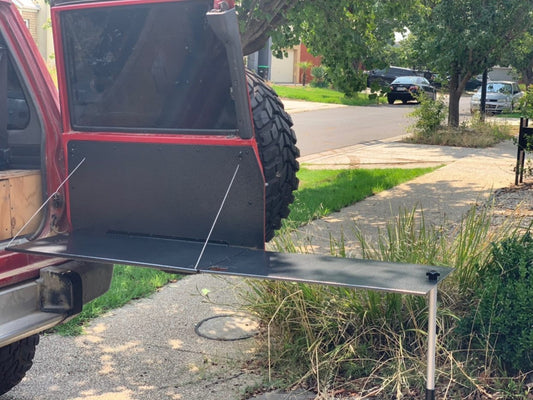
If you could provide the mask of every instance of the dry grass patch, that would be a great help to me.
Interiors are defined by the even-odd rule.
[[[470,124],[464,124],[457,128],[449,127],[440,127],[429,134],[417,132],[404,140],[411,143],[449,146],[478,148],[486,148],[508,139],[512,138],[513,134],[511,125],[475,122]]]

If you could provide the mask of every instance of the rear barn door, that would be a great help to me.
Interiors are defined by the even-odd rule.
[[[59,61],[60,89],[64,131],[63,137],[70,176],[67,183],[69,212],[72,230],[68,237],[55,237],[47,242],[31,244],[26,251],[57,254],[69,257],[161,267],[193,268],[197,263],[202,245],[209,239],[209,248],[216,246],[214,258],[224,257],[224,247],[229,253],[240,247],[264,249],[264,181],[255,141],[250,133],[243,134],[243,116],[238,107],[234,72],[224,44],[211,28],[206,16],[211,7],[211,1],[196,1],[106,3],[100,8],[97,3],[55,7],[53,17]],[[179,253],[188,255],[174,263]]]

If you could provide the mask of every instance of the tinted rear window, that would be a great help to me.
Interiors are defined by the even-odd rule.
[[[389,69],[389,71],[392,75],[401,76],[411,76],[416,75],[414,71],[406,69],[396,68],[393,67]]]
[[[224,46],[209,27],[205,15],[210,8],[211,1],[185,1],[173,3],[155,3],[146,5],[94,8],[64,11],[60,14],[64,48],[71,123],[75,130],[110,130],[134,132],[157,131],[194,132],[194,130],[235,130],[237,125],[235,105],[231,93],[231,82],[227,58]]]
[[[396,84],[424,84],[429,85],[429,83],[425,78],[413,76],[406,76],[402,77],[398,77],[391,83]]]

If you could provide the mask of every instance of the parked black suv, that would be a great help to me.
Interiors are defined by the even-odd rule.
[[[367,86],[370,87],[376,81],[380,86],[385,86],[391,83],[399,76],[414,76],[419,75],[416,71],[406,68],[391,66],[385,69],[379,69],[370,71],[368,75],[367,82]]]

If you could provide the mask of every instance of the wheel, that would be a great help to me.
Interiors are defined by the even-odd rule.
[[[389,105],[390,105],[394,104],[395,100],[396,99],[390,98],[388,96],[387,100]]]
[[[0,348],[0,395],[4,394],[18,384],[23,378],[32,365],[32,361],[35,354],[36,347],[39,341],[39,335],[33,335],[4,347]]]
[[[281,220],[289,215],[289,206],[294,200],[293,192],[298,188],[298,180],[295,173],[299,170],[299,165],[296,160],[299,156],[299,151],[296,145],[296,137],[292,128],[293,122],[276,93],[259,77],[247,69],[247,76],[248,90],[250,98],[256,139],[266,181],[265,210],[265,241],[272,240],[275,231],[281,227]]]

